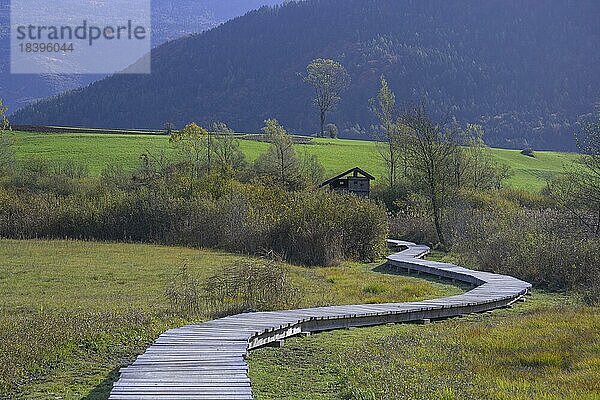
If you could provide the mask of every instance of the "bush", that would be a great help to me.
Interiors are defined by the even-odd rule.
[[[426,244],[433,244],[437,242],[437,234],[430,217],[423,214],[409,212],[396,214],[390,218],[390,235],[395,239],[403,240],[411,242]]]
[[[267,311],[295,308],[298,300],[298,290],[291,284],[285,271],[274,262],[259,263],[248,260],[247,262],[234,264],[206,280],[204,288],[206,294],[204,300],[206,307],[214,317],[233,315],[244,312]]]
[[[339,130],[337,126],[335,124],[331,123],[329,124],[327,124],[324,128],[325,132],[328,137],[333,139],[337,139],[339,135]]]
[[[521,151],[521,154],[526,156],[529,157],[535,158],[536,157],[533,149],[531,148],[526,148]]]
[[[506,210],[473,210],[463,213],[453,232],[454,249],[463,255],[467,263],[473,264],[484,270],[514,276],[527,281],[540,288],[556,291],[572,290],[581,293],[587,302],[597,302],[600,298],[600,239],[586,239],[582,233],[576,233],[574,226],[569,224],[561,213],[554,210],[537,210],[517,209],[512,211]]]
[[[385,211],[374,203],[357,197],[324,192],[287,194],[280,204],[287,205],[278,213],[280,218],[274,229],[272,239],[275,250],[287,255],[289,259],[310,265],[332,265],[349,258],[359,260],[372,260],[381,255],[387,234],[387,223]]]
[[[297,307],[299,291],[291,283],[284,269],[274,261],[259,262],[249,259],[245,262],[238,262],[227,267],[202,282],[191,276],[185,265],[180,269],[166,288],[165,293],[172,314],[186,319],[199,316],[215,318],[247,312],[260,311],[268,311],[293,308]]]
[[[181,317],[188,318],[201,315],[202,306],[200,293],[201,289],[198,280],[192,277],[184,265],[178,272],[173,281],[169,283],[165,291],[165,296],[169,303],[171,312]]]
[[[530,194],[517,190],[504,190],[493,192],[463,190],[453,198],[451,205],[445,212],[443,224],[451,250],[460,254],[463,263],[487,271],[514,276],[529,282],[540,288],[555,291],[573,291],[581,293],[587,302],[600,302],[600,239],[589,237],[573,219],[563,211],[548,208],[552,203],[548,198],[540,194]],[[410,206],[389,218],[392,237],[424,244],[436,243],[436,235],[430,219],[416,200]]]
[[[19,191],[40,194],[52,194],[61,196],[65,196],[78,193],[92,192],[96,191],[96,186],[93,179],[89,177],[87,167],[81,164],[72,161],[60,162],[54,162],[36,159],[25,162],[16,164],[16,168],[12,169],[1,182],[2,187]]]
[[[270,250],[284,255],[287,260],[309,265],[331,265],[346,259],[371,260],[383,254],[387,230],[386,211],[373,202],[353,196],[317,191],[307,191],[292,193],[269,187],[234,183],[229,185],[222,185],[189,198],[173,196],[166,190],[153,190],[143,188],[130,192],[98,187],[96,191],[71,194],[63,196],[53,193],[40,194],[13,190],[0,189],[0,237],[15,238],[68,238],[86,240],[132,241],[197,246],[257,254]]]
[[[371,193],[371,198],[385,205],[388,210],[393,213],[404,212],[409,208],[409,200],[410,190],[407,184],[403,183],[398,183],[392,187],[385,185],[378,185],[372,188]]]

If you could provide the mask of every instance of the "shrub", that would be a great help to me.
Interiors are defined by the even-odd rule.
[[[376,185],[371,191],[371,198],[385,205],[388,210],[395,213],[406,211],[409,206],[409,197],[410,189],[403,181],[391,187],[388,185]]]
[[[521,151],[521,154],[526,156],[529,157],[535,158],[536,157],[533,149],[531,148],[526,148]]]
[[[204,300],[206,307],[214,317],[233,315],[243,312],[262,311],[270,311],[282,309],[294,308],[297,302],[298,290],[291,284],[285,271],[274,262],[259,263],[249,260],[242,263],[234,264],[207,279],[204,286],[205,295]]]
[[[187,319],[200,316],[215,318],[247,312],[260,311],[270,311],[297,307],[299,290],[292,285],[285,270],[274,261],[258,261],[249,259],[244,262],[237,262],[220,270],[214,275],[201,282],[190,274],[185,266],[180,269],[165,289],[165,294],[172,314]]]
[[[169,283],[165,291],[165,295],[170,306],[171,311],[176,315],[187,318],[200,315],[201,310],[200,287],[198,280],[192,277],[184,265],[178,272],[173,281]]]
[[[550,209],[553,205],[551,198],[541,193],[521,189],[509,188],[504,188],[493,195],[498,199],[502,199],[510,201],[522,207],[530,209]]]
[[[447,209],[444,218],[444,228],[448,234],[448,241],[453,251],[461,255],[463,263],[488,271],[515,276],[546,290],[579,292],[589,302],[600,302],[600,240],[589,237],[573,219],[562,211],[550,208],[551,201],[541,194],[529,194],[516,190],[503,190],[495,192],[471,191],[463,190],[453,198],[452,206]],[[422,212],[418,202],[389,218],[392,237],[415,242],[430,244],[436,241],[435,231],[427,215]]]
[[[325,132],[328,137],[333,139],[337,139],[339,134],[339,130],[337,126],[331,122],[324,127]]]
[[[21,191],[26,191],[39,194],[46,193],[52,193],[62,196],[91,190],[88,180],[88,174],[87,167],[72,161],[60,162],[52,162],[44,160],[31,160],[27,162],[19,164],[17,168],[13,170],[4,186],[10,188],[15,188]]]
[[[474,264],[483,270],[516,276],[541,288],[557,291],[572,290],[581,293],[588,302],[597,302],[600,298],[600,239],[587,239],[581,234],[575,232],[575,228],[566,221],[561,213],[553,210],[536,210],[518,209],[513,211],[501,210],[494,211],[484,210],[472,210],[462,215],[460,224],[456,225],[453,234],[454,249],[464,255],[466,262]]]
[[[431,219],[424,214],[412,212],[394,214],[390,219],[390,235],[395,239],[403,240],[417,243],[432,244],[437,242],[437,235]]]
[[[200,192],[190,198],[173,196],[166,190],[152,190],[145,187],[129,192],[99,187],[95,192],[84,192],[61,196],[55,193],[39,194],[12,190],[0,189],[0,237],[19,238],[67,238],[88,240],[131,241],[198,246],[257,254],[270,250],[285,256],[288,260],[310,265],[330,265],[346,259],[372,260],[383,253],[387,231],[386,212],[374,202],[349,195],[342,195],[320,191],[286,192],[282,190],[258,185],[237,184],[219,185],[206,192]]]

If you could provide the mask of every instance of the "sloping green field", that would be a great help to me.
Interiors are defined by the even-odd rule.
[[[174,151],[166,136],[138,135],[91,134],[49,134],[16,132],[14,136],[18,158],[22,160],[35,159],[44,159],[56,161],[72,160],[87,165],[91,174],[100,174],[107,164],[113,164],[128,168],[134,168],[143,152],[148,151],[157,155],[164,151],[166,155]],[[378,177],[383,176],[384,166],[377,150],[378,143],[368,141],[348,140],[314,139],[313,143],[296,145],[299,153],[315,154],[324,165],[328,174],[333,175],[358,166]],[[515,150],[493,149],[493,153],[498,161],[510,165],[513,173],[508,183],[514,187],[537,191],[544,187],[547,179],[561,172],[564,166],[570,163],[576,158],[576,154],[552,152],[536,152],[536,158],[526,157]],[[265,143],[243,139],[240,145],[251,161],[255,159],[269,146]]]

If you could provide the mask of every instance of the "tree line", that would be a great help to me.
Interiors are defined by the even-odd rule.
[[[194,122],[187,124],[183,129],[171,132],[169,140],[179,152],[178,167],[190,176],[188,193],[194,193],[194,183],[205,176],[215,175],[222,179],[235,179],[243,181],[259,181],[263,184],[277,187],[292,191],[316,187],[324,179],[324,168],[314,155],[304,154],[299,155],[294,144],[294,139],[276,119],[267,119],[262,130],[263,134],[261,138],[270,145],[253,163],[248,162],[245,155],[240,148],[240,138],[225,123],[213,123],[209,129],[200,126]],[[156,155],[146,154],[143,157],[145,168],[151,168],[151,164],[159,165],[163,164]]]

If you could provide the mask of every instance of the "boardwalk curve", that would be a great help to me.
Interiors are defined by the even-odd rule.
[[[471,270],[455,265],[421,259],[430,251],[428,247],[406,242],[390,240],[389,245],[403,250],[388,257],[388,264],[393,267],[455,280],[473,285],[475,288],[463,294],[445,298],[416,302],[323,307],[284,311],[241,314],[203,323],[170,330],[161,335],[148,350],[131,365],[122,369],[110,395],[110,400],[249,400],[253,398],[246,359],[248,351],[300,334],[352,327],[357,327],[454,317],[508,306],[523,297],[531,287],[529,283],[507,276]]]

